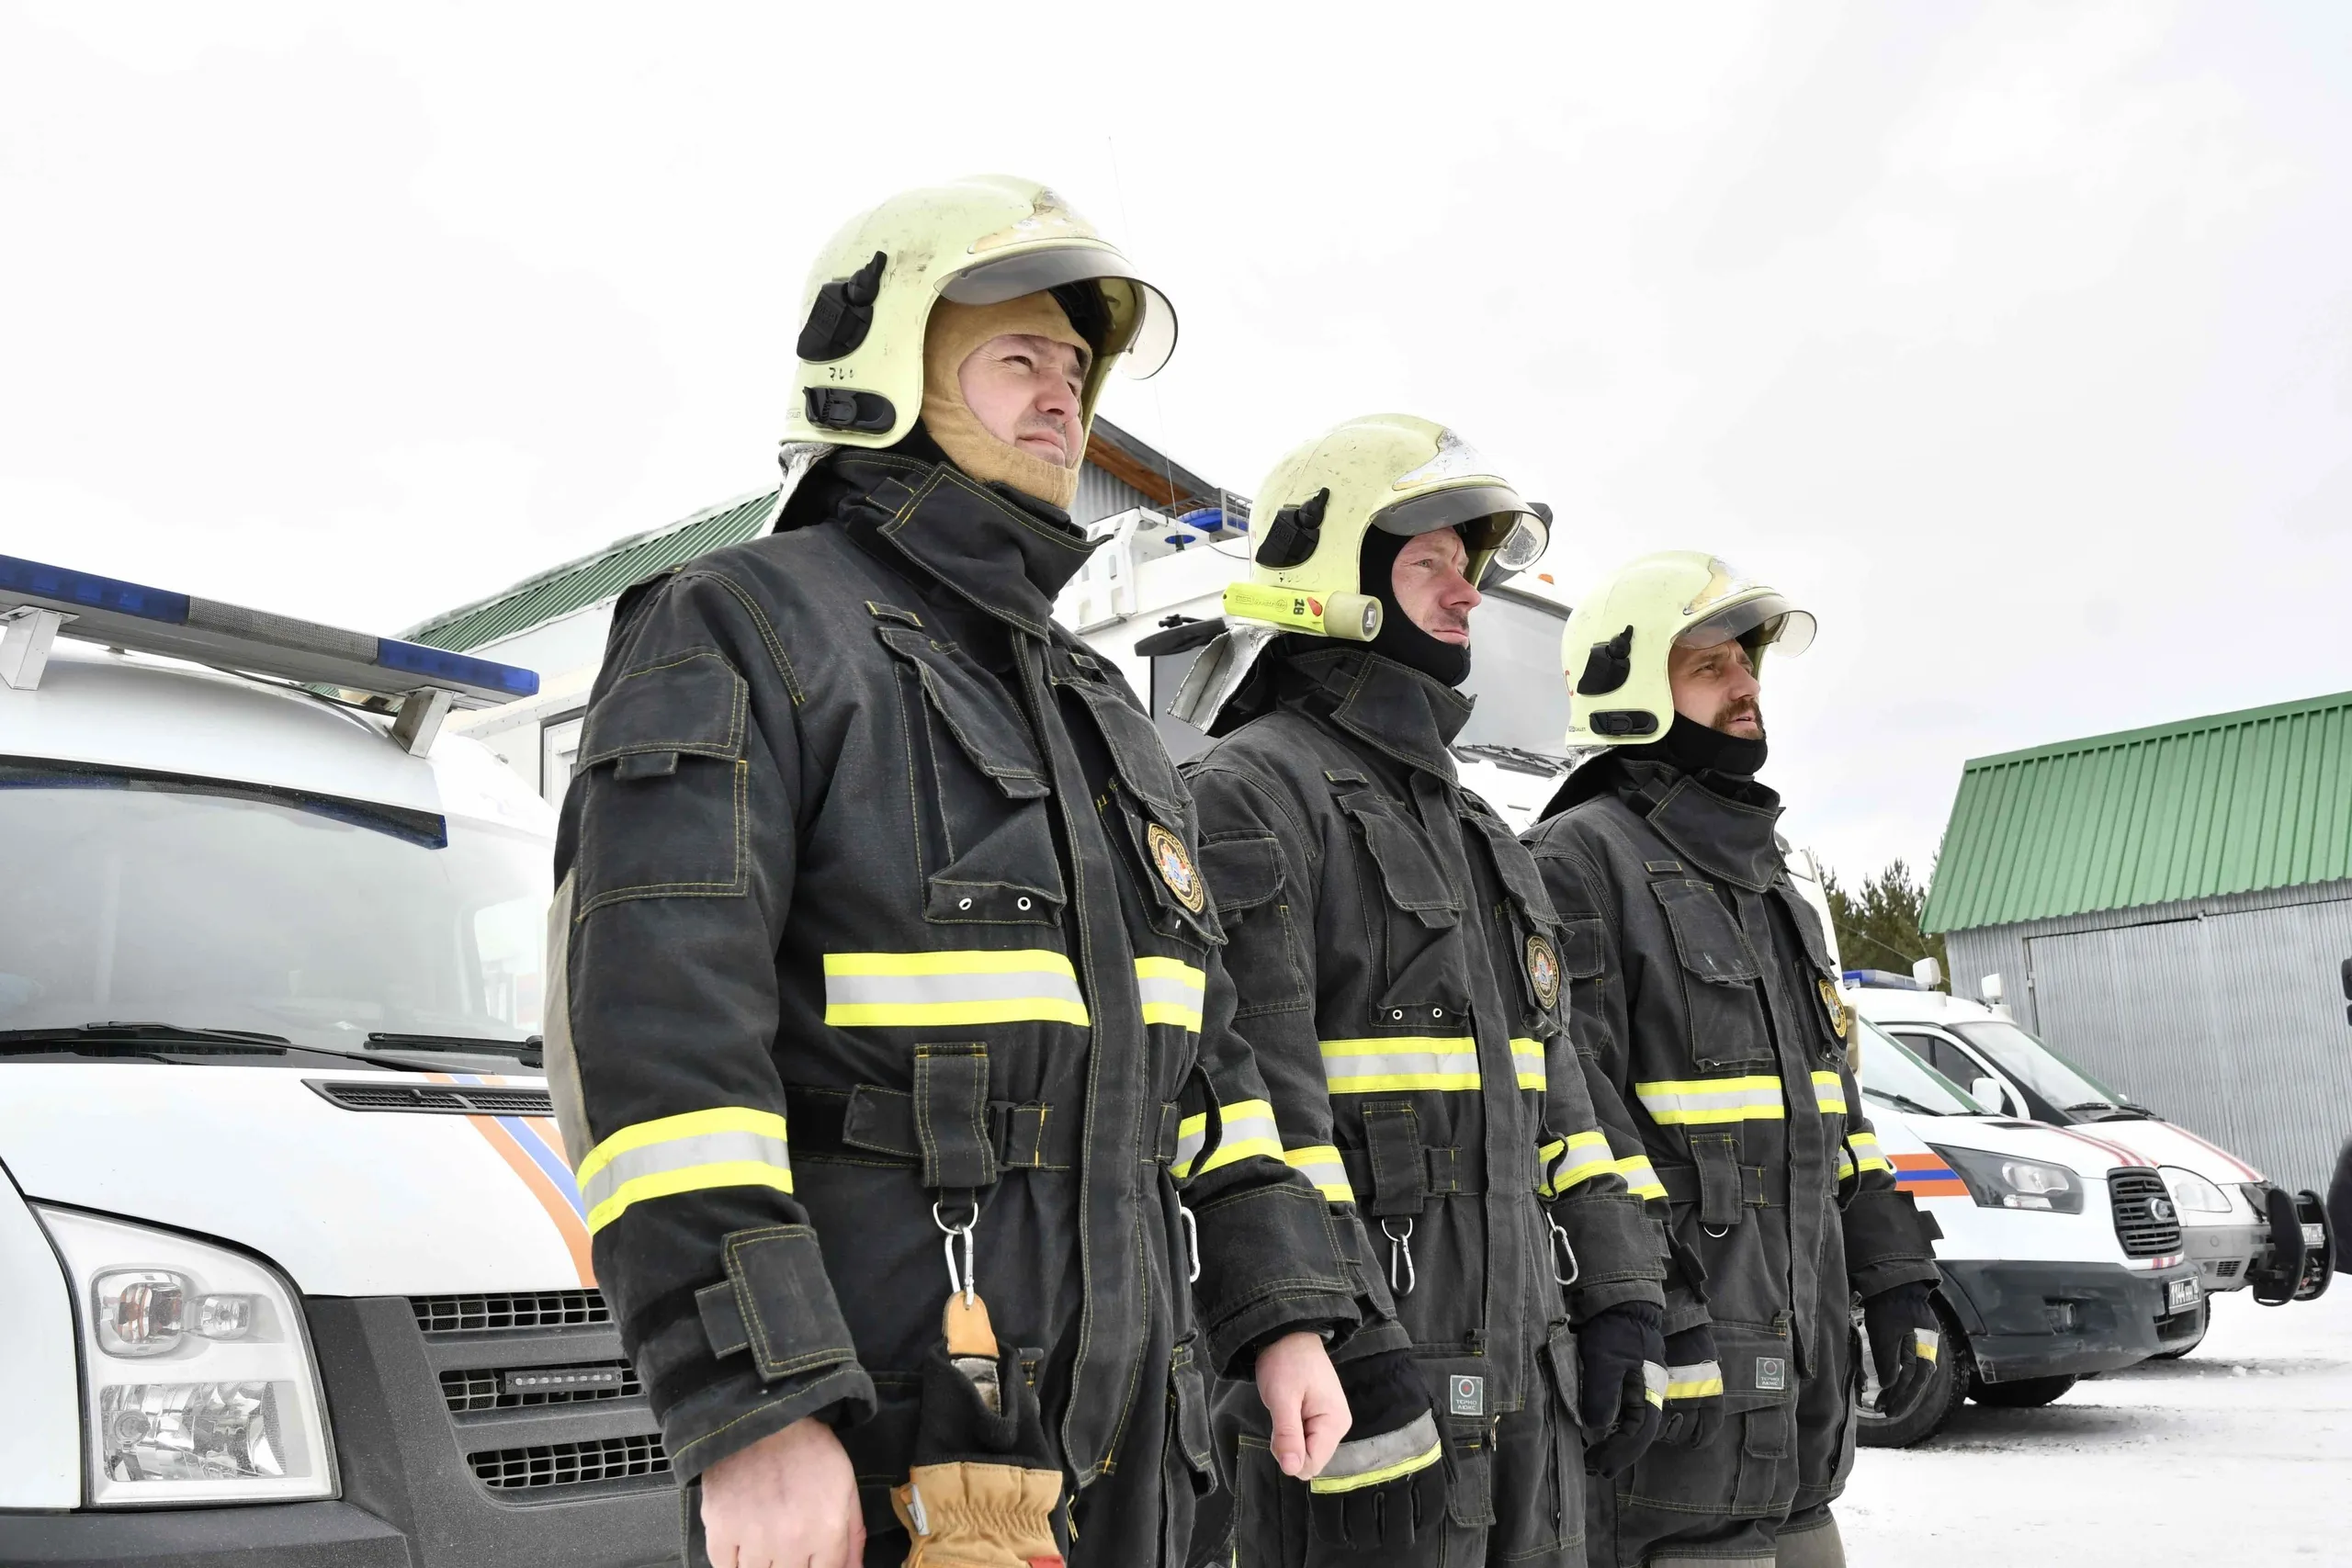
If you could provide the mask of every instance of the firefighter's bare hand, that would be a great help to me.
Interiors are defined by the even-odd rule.
[[[1295,1478],[1309,1479],[1320,1472],[1347,1433],[1351,1420],[1340,1381],[1319,1336],[1307,1331],[1285,1335],[1259,1350],[1254,1380],[1272,1421],[1272,1452],[1282,1472]]]
[[[713,1568],[859,1568],[865,1537],[852,1461],[830,1425],[806,1417],[713,1464],[703,1475],[701,1512]]]

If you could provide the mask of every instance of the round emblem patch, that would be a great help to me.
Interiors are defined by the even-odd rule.
[[[1177,834],[1156,823],[1147,824],[1147,840],[1155,868],[1166,886],[1186,909],[1197,914],[1205,907],[1205,887]]]
[[[1526,943],[1526,960],[1528,974],[1541,1005],[1547,1009],[1555,1005],[1559,995],[1560,971],[1556,954],[1549,941],[1540,934],[1528,937]]]
[[[1827,1012],[1830,1024],[1837,1038],[1842,1041],[1848,1037],[1850,1027],[1849,1010],[1842,1000],[1834,983],[1825,977],[1817,980],[1818,988]]]

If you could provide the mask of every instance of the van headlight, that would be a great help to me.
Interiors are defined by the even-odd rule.
[[[1959,1176],[1978,1206],[2033,1212],[2080,1213],[2084,1208],[2085,1183],[2067,1167],[1985,1151],[1931,1145]]]
[[[325,1409],[299,1303],[284,1279],[249,1258],[181,1235],[70,1210],[34,1206],[68,1267],[83,1342],[91,1503],[100,1506],[332,1498],[337,1490]]]
[[[2213,1182],[2188,1169],[2166,1166],[2159,1169],[2177,1210],[2184,1215],[2190,1213],[2228,1214],[2233,1212],[2234,1206],[2226,1193]]]

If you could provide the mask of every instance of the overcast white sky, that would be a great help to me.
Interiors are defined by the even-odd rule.
[[[834,6],[0,5],[0,550],[368,629],[393,630],[564,558],[770,482],[807,261],[843,218],[902,185],[1001,168],[1051,181],[1122,243],[1179,303],[1184,343],[1158,381],[1114,389],[1105,412],[1215,480],[1246,491],[1286,446],[1343,416],[1393,406],[1450,422],[1562,519],[1549,569],[1570,592],[1645,549],[1713,548],[1818,610],[1815,650],[1768,671],[1767,707],[1792,830],[1849,875],[1933,852],[1965,756],[2352,686],[2352,6],[2160,5],[1382,7]]]

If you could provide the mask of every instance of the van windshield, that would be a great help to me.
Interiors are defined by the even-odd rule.
[[[550,894],[550,849],[543,839],[460,819],[242,784],[0,759],[0,842],[8,846],[10,917],[0,920],[0,1032],[74,1028],[98,1022],[159,1021],[186,1028],[253,1032],[311,1047],[364,1049],[371,1033],[520,1042],[540,1029],[544,919]]]
[[[1567,614],[1558,607],[1501,587],[1489,591],[1471,615],[1472,669],[1461,690],[1477,699],[1475,710],[1453,743],[1457,748],[1502,747],[1553,759],[1562,758],[1569,715],[1566,690],[1561,675],[1560,642]]]
[[[1869,1022],[1857,1019],[1861,1043],[1860,1083],[1864,1097],[1908,1112],[1942,1116],[1987,1114],[1986,1111],[1958,1087],[1898,1042]]]
[[[2100,1111],[2145,1115],[2145,1111],[2073,1066],[2042,1043],[2007,1019],[1982,1019],[1964,1021],[1948,1021],[1947,1025],[1990,1058],[2005,1073],[2056,1110],[2080,1119],[2098,1120]]]

